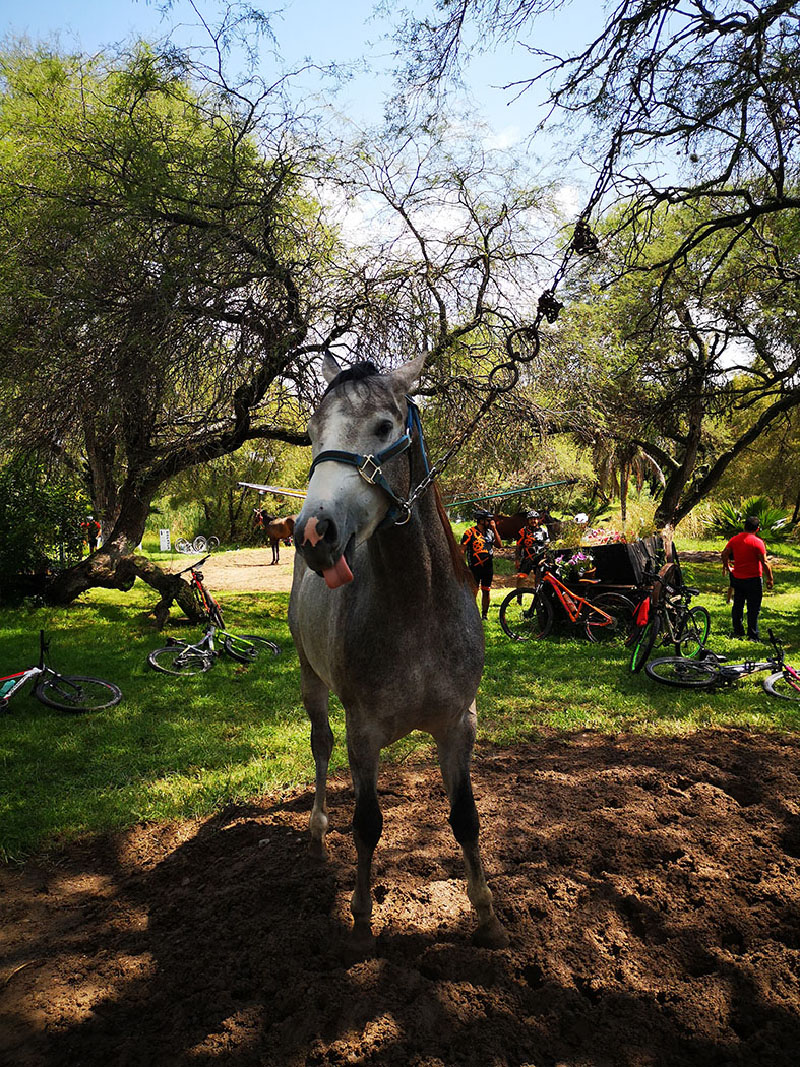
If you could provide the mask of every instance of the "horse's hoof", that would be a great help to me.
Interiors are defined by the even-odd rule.
[[[494,914],[487,922],[478,927],[472,937],[473,944],[479,947],[493,949],[499,949],[508,947],[510,940],[508,933]]]
[[[371,930],[369,924],[355,924],[353,928],[345,950],[345,954],[349,961],[354,962],[374,956],[376,947],[376,939]]]
[[[318,860],[324,861],[328,859],[328,849],[323,839],[318,839],[312,838],[309,843],[308,847],[308,851],[311,857]]]

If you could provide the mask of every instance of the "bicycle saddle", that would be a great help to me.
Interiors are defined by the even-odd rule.
[[[699,595],[699,589],[692,587],[684,587],[683,592],[691,596],[695,596]]]
[[[698,656],[699,660],[712,660],[719,664],[727,662],[729,658],[724,654],[712,652],[714,651],[704,648],[699,651]]]

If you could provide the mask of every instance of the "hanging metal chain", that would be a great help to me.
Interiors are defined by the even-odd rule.
[[[408,516],[415,502],[443,472],[452,458],[470,437],[483,417],[498,397],[512,390],[519,380],[520,366],[532,362],[538,354],[541,346],[539,328],[543,317],[549,323],[555,323],[563,306],[555,297],[555,290],[563,278],[574,255],[595,254],[599,252],[599,242],[587,220],[604,193],[612,175],[614,162],[620,147],[621,140],[619,130],[614,136],[592,192],[576,224],[572,239],[564,251],[561,262],[555,273],[550,288],[540,295],[533,324],[513,331],[506,340],[507,360],[493,367],[488,376],[488,391],[476,414],[414,490],[403,506]],[[530,352],[523,354],[514,348],[515,340],[521,337],[533,341]],[[508,378],[501,384],[494,381],[504,374]]]

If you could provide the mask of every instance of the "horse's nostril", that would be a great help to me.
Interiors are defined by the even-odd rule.
[[[337,530],[335,522],[331,519],[323,519],[318,525],[317,530],[321,532],[325,540],[329,544],[333,544],[336,542],[337,534]]]

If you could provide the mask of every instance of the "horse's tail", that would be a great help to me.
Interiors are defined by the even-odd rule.
[[[454,571],[459,580],[468,585],[473,582],[472,575],[465,563],[463,555],[455,539],[450,522],[440,496],[437,485],[432,486],[437,512],[444,531]]]

